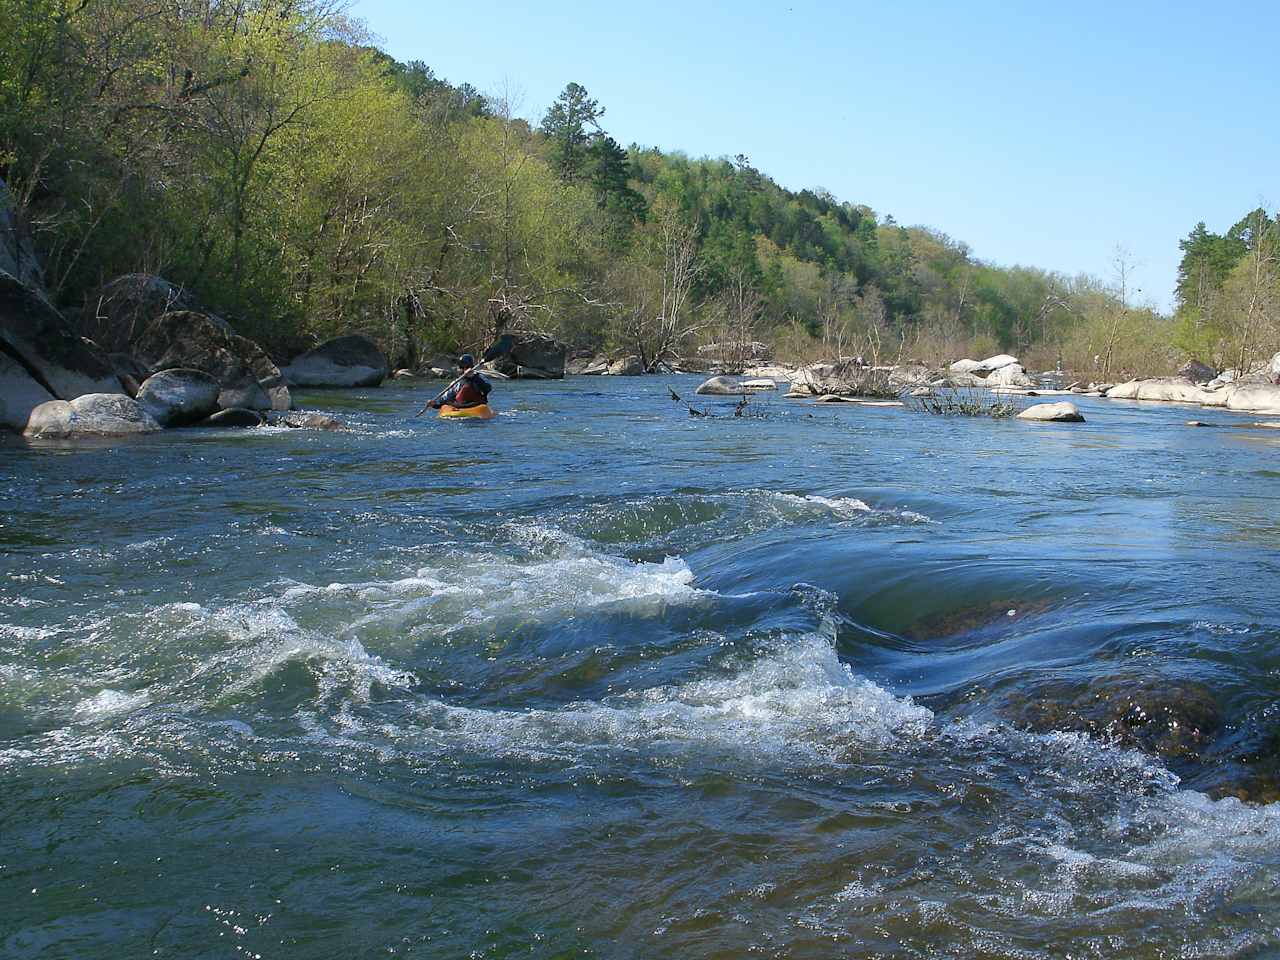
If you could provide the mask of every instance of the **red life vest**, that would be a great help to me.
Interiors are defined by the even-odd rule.
[[[468,407],[486,403],[486,395],[475,387],[468,378],[463,380],[455,390],[452,405],[460,407]]]

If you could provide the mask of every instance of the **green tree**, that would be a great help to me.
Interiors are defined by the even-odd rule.
[[[547,111],[539,128],[548,141],[552,165],[562,180],[571,181],[579,178],[584,170],[592,130],[600,132],[599,119],[606,113],[596,100],[590,98],[586,88],[574,82],[570,82]]]

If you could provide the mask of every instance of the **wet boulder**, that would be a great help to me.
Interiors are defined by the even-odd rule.
[[[48,391],[33,378],[23,366],[4,352],[0,350],[0,426],[18,432],[26,428],[32,412],[36,407],[55,399]]]
[[[284,377],[289,386],[320,388],[349,388],[378,386],[388,377],[389,365],[387,358],[373,340],[363,335],[348,335],[331,340],[295,358],[283,370]]]
[[[226,322],[212,315],[188,310],[167,313],[157,318],[133,344],[132,354],[149,374],[176,368],[199,370],[212,376],[220,385],[219,408],[288,409],[292,401],[277,367],[256,343],[235,333]]]
[[[144,408],[139,402],[123,394],[85,394],[70,401],[56,400],[47,402],[33,409],[23,433],[26,437],[45,438],[108,437],[158,432],[163,428]]]
[[[219,409],[219,397],[222,389],[217,380],[207,373],[196,369],[178,368],[158,372],[145,380],[138,391],[137,399],[154,419],[163,426],[170,427],[192,424],[215,414]]]
[[[534,379],[562,379],[566,374],[567,346],[551,336],[544,334],[517,334],[510,350],[495,359],[493,366],[499,372],[513,378]]]
[[[267,415],[267,423],[272,426],[280,426],[298,429],[309,429],[331,431],[339,431],[349,429],[347,425],[341,421],[327,415],[314,412],[289,411],[287,412],[272,412]]]
[[[1116,676],[1077,685],[1064,683],[1043,685],[1029,692],[1013,695],[1007,709],[1015,722],[1038,732],[1079,732],[1126,747],[1140,749],[1164,758],[1199,759],[1222,727],[1220,709],[1211,689],[1193,681],[1145,676]]]
[[[69,400],[88,394],[125,392],[111,364],[104,354],[76,335],[61,315],[37,288],[27,286],[8,273],[0,273],[0,347],[24,367],[28,374],[56,399]]]
[[[1069,402],[1059,402],[1055,403],[1043,403],[1035,404],[1017,414],[1019,420],[1046,422],[1084,422],[1085,419],[1076,406]]]

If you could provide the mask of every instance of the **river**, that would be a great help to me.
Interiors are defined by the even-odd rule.
[[[1200,408],[1082,400],[1082,426],[934,417],[902,410],[752,401],[764,415],[690,417],[665,391],[694,392],[695,378],[581,378],[497,385],[498,419],[482,424],[412,418],[426,387],[302,394],[302,402],[348,421],[351,432],[188,430],[93,446],[0,444],[0,952],[5,958],[670,957],[1262,957],[1280,948],[1280,804],[1259,803],[1280,754],[1280,436],[1223,411],[1214,430],[1184,425]],[[1175,712],[1127,721],[1137,740],[1078,721],[1132,691]]]

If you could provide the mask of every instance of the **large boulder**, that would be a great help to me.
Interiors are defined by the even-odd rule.
[[[988,375],[1008,366],[1018,364],[1019,362],[1018,358],[1008,355],[998,355],[988,358],[980,362],[978,369],[971,372]]]
[[[156,421],[166,427],[192,424],[211,416],[219,411],[220,383],[210,375],[200,370],[179,368],[162,371],[151,376],[142,383],[136,398]]]
[[[1131,381],[1114,386],[1105,392],[1108,399],[1130,399],[1152,401],[1196,403],[1205,403],[1209,392],[1197,384],[1183,377],[1163,377]]]
[[[180,311],[205,312],[184,289],[156,275],[137,273],[122,276],[110,281],[86,298],[79,324],[81,334],[92,339],[111,354],[128,354],[133,343],[159,318],[168,313]],[[215,318],[226,330],[231,328],[220,319]]]
[[[1032,388],[1037,385],[1035,380],[1027,374],[1021,365],[1016,362],[1000,366],[988,375],[985,382],[985,386],[994,387]]]
[[[608,370],[610,362],[606,356],[600,355],[576,357],[566,362],[565,371],[567,375],[604,375]]]
[[[27,232],[21,228],[13,213],[12,199],[4,180],[0,177],[0,271],[8,274],[22,284],[37,288],[43,288],[42,267]]]
[[[695,392],[700,395],[727,396],[742,396],[756,391],[745,386],[733,378],[725,376],[716,376],[707,380],[698,387]]]
[[[327,388],[346,388],[379,386],[389,373],[389,361],[374,341],[364,335],[348,335],[331,340],[295,358],[283,371],[286,382],[291,386]]]
[[[956,374],[977,375],[984,369],[982,363],[978,361],[970,359],[962,359],[951,364],[949,368],[949,373]]]
[[[75,335],[59,313],[38,289],[25,285],[10,273],[0,273],[0,345],[27,370],[28,374],[57,399],[70,400],[86,394],[103,393],[123,393],[123,388],[110,362],[101,352]]]
[[[32,411],[37,407],[55,398],[29,374],[23,366],[0,350],[0,426],[19,432],[26,428]]]
[[[566,371],[567,347],[553,337],[545,334],[518,334],[510,351],[497,358],[493,364],[495,369],[509,377],[531,379],[562,379]]]
[[[626,356],[610,363],[603,375],[616,376],[636,376],[645,374],[644,365],[638,356]]]
[[[1215,369],[1195,359],[1189,359],[1178,371],[1176,375],[1197,384],[1206,384],[1216,379],[1220,375]]]
[[[167,369],[182,368],[199,370],[212,376],[220,385],[219,408],[289,409],[291,399],[278,369],[256,343],[234,333],[226,322],[214,316],[194,311],[183,310],[167,313],[154,320],[133,344],[133,355],[150,375]]]
[[[1280,415],[1280,385],[1247,383],[1233,386],[1230,390],[1225,403],[1226,409],[1255,413]]]
[[[1075,405],[1069,402],[1060,402],[1056,403],[1045,403],[1035,404],[1022,411],[1017,415],[1017,419],[1030,421],[1049,422],[1084,422],[1084,418]]]
[[[158,432],[163,428],[143,407],[139,402],[123,394],[85,394],[70,401],[52,400],[33,409],[23,432],[25,436],[36,438],[70,438],[88,436],[119,436]]]

